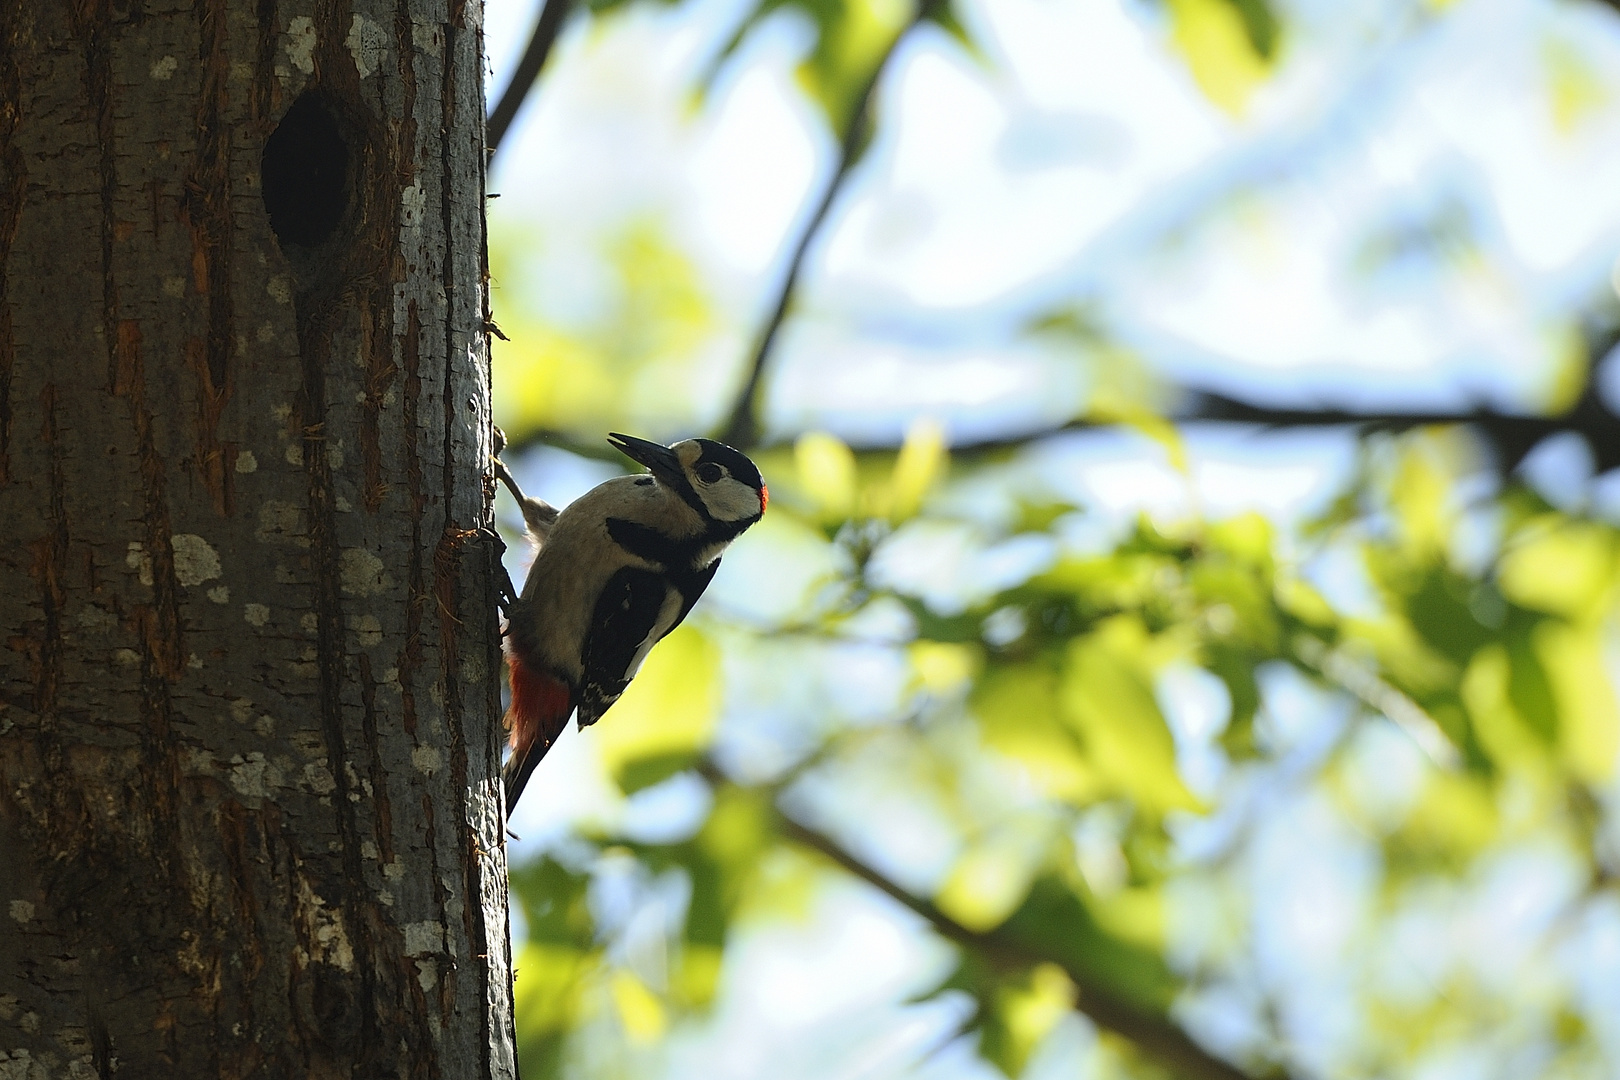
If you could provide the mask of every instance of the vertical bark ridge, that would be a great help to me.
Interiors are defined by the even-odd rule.
[[[370,1064],[378,1041],[376,982],[373,942],[358,893],[364,878],[356,810],[350,796],[354,787],[348,765],[350,757],[342,705],[346,668],[339,550],[330,464],[326,454],[327,368],[330,361],[330,311],[299,310],[303,380],[296,407],[306,476],[310,551],[318,659],[317,709],[325,741],[329,769],[335,784],[332,801],[344,882],[339,904],[354,954],[358,1000],[342,1003],[341,1014],[320,1018],[333,1024],[329,1033],[341,1045],[341,1030],[353,1028],[361,1063]],[[316,991],[329,978],[316,971]]]
[[[400,343],[403,373],[402,416],[404,469],[408,499],[411,539],[407,575],[404,641],[397,660],[401,687],[402,726],[413,744],[421,745],[418,723],[417,677],[424,660],[423,622],[430,597],[425,580],[422,523],[429,501],[422,482],[420,438],[421,355],[420,344],[422,329],[418,304],[414,298],[407,303],[405,332]],[[438,864],[436,828],[431,800],[423,796],[423,846],[428,855],[432,911],[438,924],[444,928],[447,905]],[[434,976],[442,998],[449,973],[445,963],[435,960],[426,962],[438,964]],[[419,1064],[418,1075],[439,1076],[437,1058]],[[413,995],[423,1002],[422,1016],[427,1013],[426,992],[420,980],[413,980]]]
[[[16,234],[27,186],[27,173],[24,156],[12,141],[20,118],[22,83],[17,60],[22,20],[22,1],[0,5],[0,486],[10,481],[10,450],[12,419],[12,380],[16,351],[9,296],[9,257]]]
[[[103,290],[101,321],[105,344],[109,351],[109,385],[117,386],[116,357],[111,351],[116,337],[117,308],[113,274],[113,251],[115,220],[114,203],[117,181],[113,149],[113,122],[110,50],[107,40],[110,30],[109,0],[74,0],[74,28],[79,36],[84,59],[84,74],[86,97],[95,121],[99,160],[101,216],[101,266]]]
[[[482,882],[485,867],[468,797],[470,773],[458,632],[450,613],[463,610],[459,597],[463,552],[469,540],[476,543],[472,529],[451,531],[452,520],[447,517],[445,535],[441,538],[435,560],[435,581],[441,624],[441,647],[451,771],[457,803],[457,841],[462,851],[481,853],[479,857],[463,860],[463,924],[467,941],[487,941]],[[467,305],[466,282],[457,280],[464,253],[459,242],[452,184],[444,183],[440,193],[440,227],[446,239],[443,269],[444,292],[450,316],[445,322],[443,501],[448,515],[455,514],[455,479],[464,472],[482,475],[488,463],[478,462],[476,470],[455,468],[456,426],[463,395],[455,375],[458,364],[470,363],[474,355],[466,322],[455,317],[457,307]],[[454,176],[459,87],[455,59],[467,32],[462,5],[452,0],[445,23],[440,93],[441,114],[441,176]],[[488,1000],[490,964],[475,964],[480,1000]],[[477,118],[483,118],[482,80],[474,80],[470,88]],[[490,1048],[486,1045],[484,1067],[491,1070]],[[488,426],[488,417],[478,414],[474,420]],[[483,156],[481,134],[474,151]],[[476,410],[477,399],[469,399],[468,406]],[[493,671],[484,672],[485,680],[496,677]],[[481,305],[471,313],[476,318],[481,313]]]
[[[424,795],[421,801],[425,846],[429,859],[434,907],[439,925],[448,933],[449,894],[445,885],[438,855],[438,836],[435,808],[431,800]],[[439,964],[437,983],[439,1016],[443,1020],[448,1020],[453,1011],[455,1001],[456,977],[458,965],[455,956],[446,954]]]
[[[391,327],[372,326],[367,328],[365,350],[368,360],[367,375],[362,406],[360,437],[363,470],[362,503],[369,512],[376,513],[381,509],[388,491],[388,485],[384,482],[381,439],[382,412],[389,392],[398,375],[398,369],[392,358],[393,333]],[[374,305],[374,311],[381,309],[381,305]]]
[[[424,490],[419,447],[416,434],[420,429],[420,403],[421,391],[420,352],[421,324],[417,300],[408,301],[405,333],[401,346],[403,359],[404,385],[402,408],[404,472],[410,500],[411,554],[407,572],[407,599],[404,639],[398,662],[399,677],[402,688],[402,722],[405,732],[415,740],[417,733],[416,674],[422,662],[422,621],[428,598],[423,562],[422,518],[427,504],[427,496]]]
[[[148,821],[152,856],[171,869],[177,865],[178,832],[174,818],[180,773],[171,731],[171,684],[184,670],[177,593],[162,458],[155,443],[146,397],[139,322],[120,317],[114,250],[117,227],[114,195],[118,189],[112,85],[111,16],[106,0],[82,0],[75,12],[85,58],[86,93],[96,119],[101,188],[102,324],[108,356],[110,393],[126,400],[134,431],[140,478],[144,559],[150,568],[152,600],[132,612],[139,643],[142,771],[150,799]]]
[[[390,797],[387,786],[387,775],[382,762],[380,750],[381,734],[378,723],[377,688],[369,655],[363,651],[357,656],[363,721],[363,730],[368,750],[368,763],[372,788],[373,835],[378,848],[379,860],[386,865],[394,860],[393,819]]]
[[[207,299],[207,329],[201,342],[188,342],[188,357],[197,381],[197,467],[220,515],[227,516],[234,511],[233,482],[237,443],[219,441],[220,418],[232,394],[231,356],[234,334],[231,264],[232,249],[230,132],[227,121],[229,60],[226,0],[204,0],[199,6],[199,58],[203,76],[196,119],[197,149],[181,206],[191,233],[193,288]]]
[[[267,850],[265,815],[247,809],[234,800],[226,800],[221,806],[219,816],[222,853],[230,872],[228,880],[228,908],[236,918],[222,938],[241,967],[241,977],[250,984],[261,976],[266,966],[266,946],[260,930],[261,917],[259,901],[252,884],[259,876],[258,866],[272,863]],[[216,1013],[217,1028],[251,1031],[257,1029],[257,1013],[252,995],[247,995],[240,1002],[230,1001],[225,1016]],[[264,1053],[254,1041],[242,1039],[236,1045],[237,1061],[232,1070],[221,1069],[221,1075],[245,1076],[263,1066]]]
[[[256,0],[254,13],[256,26],[252,87],[250,97],[250,116],[255,127],[261,134],[268,134],[280,113],[279,104],[282,96],[275,70],[277,47],[279,43],[279,21],[277,0]]]
[[[34,543],[33,567],[40,590],[40,603],[43,624],[37,652],[33,707],[42,721],[42,729],[49,732],[57,710],[57,694],[62,670],[64,649],[62,619],[66,598],[64,582],[70,540],[65,504],[65,483],[58,435],[57,394],[55,383],[46,383],[41,395],[42,429],[40,435],[49,455],[48,504],[50,531]]]

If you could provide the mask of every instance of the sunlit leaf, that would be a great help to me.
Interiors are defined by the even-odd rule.
[[[567,1037],[580,1021],[584,1010],[583,991],[602,964],[598,954],[555,944],[530,940],[516,955],[513,1009],[521,1065],[525,1073],[532,1076],[553,1076],[559,1073]]]
[[[1047,957],[1066,970],[1079,973],[1089,982],[1108,987],[1119,999],[1152,1011],[1167,1010],[1179,986],[1158,950],[1140,947],[1106,932],[1072,891],[1054,878],[1040,878],[1034,883],[1024,903],[1002,926],[999,932]]]
[[[1600,614],[1612,600],[1615,571],[1615,540],[1611,531],[1595,524],[1547,522],[1505,553],[1497,577],[1503,594],[1517,604],[1579,620]]]
[[[644,216],[618,226],[616,233],[602,238],[602,272],[610,284],[600,308],[583,321],[575,311],[548,311],[541,296],[503,302],[505,282],[519,282],[532,275],[527,260],[546,243],[545,236],[518,236],[492,248],[493,304],[507,340],[493,344],[492,374],[497,421],[514,440],[540,427],[575,432],[593,440],[612,427],[656,435],[707,422],[710,403],[692,391],[720,325],[707,286],[690,256],[670,239],[663,221]]]
[[[852,121],[860,92],[910,18],[912,9],[904,0],[761,0],[749,13],[717,58],[717,65],[734,54],[748,34],[769,17],[787,10],[808,20],[815,36],[810,51],[797,72],[807,94],[822,108],[834,132],[843,133]]]
[[[1002,986],[998,995],[997,1008],[1005,1038],[982,1044],[985,1056],[1009,1076],[1016,1077],[1022,1073],[1031,1053],[1073,1007],[1077,997],[1076,988],[1062,969],[1052,964],[1041,964],[1032,970],[1027,979]]]
[[[1403,445],[1389,487],[1389,503],[1396,516],[1401,537],[1409,554],[1418,562],[1440,561],[1447,551],[1455,521],[1455,510],[1451,496],[1451,482],[1460,471],[1458,458],[1461,448],[1454,435],[1436,432],[1424,432]]]
[[[1163,892],[1159,887],[1122,888],[1105,897],[1092,896],[1087,904],[1102,928],[1118,939],[1157,951],[1163,949],[1165,941],[1165,909]]]
[[[605,765],[627,793],[645,788],[689,766],[695,756],[707,746],[716,720],[719,700],[719,653],[714,643],[688,622],[658,643],[631,684],[597,729],[596,744]]]
[[[609,982],[610,993],[625,1031],[632,1041],[642,1043],[650,1042],[660,1037],[668,1026],[668,1016],[660,999],[630,971],[621,968],[613,972]]]
[[[1277,581],[1275,596],[1278,606],[1290,616],[1319,629],[1325,629],[1333,626],[1338,622],[1337,614],[1325,597],[1302,578],[1290,576]]]
[[[1559,713],[1558,738],[1562,760],[1573,776],[1595,786],[1607,783],[1612,776],[1620,746],[1620,710],[1617,706],[1607,639],[1604,629],[1592,625],[1578,628],[1547,619],[1533,630],[1533,648],[1548,676]]]
[[[1550,372],[1538,403],[1547,413],[1560,414],[1574,408],[1587,385],[1592,363],[1592,359],[1584,331],[1578,322],[1572,320],[1552,326],[1546,333],[1550,338],[1547,350]]]
[[[847,445],[833,435],[812,431],[800,437],[795,444],[796,471],[799,485],[812,501],[822,517],[833,520],[847,519],[854,510],[857,488],[857,473],[855,456]]]
[[[908,650],[914,671],[921,686],[928,693],[938,698],[954,696],[972,680],[980,665],[981,657],[978,649],[968,645],[933,641],[919,641],[912,644]]]
[[[717,794],[717,800],[708,821],[697,839],[701,847],[722,865],[737,866],[752,863],[771,840],[770,825],[772,815],[766,796],[761,792],[727,786]]]
[[[1147,643],[1145,630],[1137,620],[1122,615],[1108,621],[1096,632],[1071,644],[1060,694],[1066,713],[1081,736],[1089,761],[1120,790],[1132,796],[1144,810],[1157,814],[1173,808],[1196,809],[1200,803],[1185,787],[1177,771],[1174,743],[1156,702],[1149,673],[1140,668],[1141,655]]]
[[[916,514],[929,490],[940,479],[949,465],[943,427],[936,421],[927,418],[915,421],[908,430],[896,459],[891,484],[890,517],[898,522]]]
[[[1035,869],[1029,856],[1008,838],[991,836],[985,843],[973,846],[959,858],[935,899],[940,908],[954,920],[976,931],[988,930],[1002,923],[1023,900]]]
[[[1058,675],[1040,665],[994,665],[976,685],[971,700],[972,711],[981,721],[984,744],[1016,761],[1039,789],[1051,797],[1074,803],[1085,803],[1099,796],[1105,787],[1096,770],[1088,764],[1073,731],[1064,723],[1058,698]]]
[[[1428,778],[1416,806],[1391,840],[1396,858],[1420,859],[1425,867],[1439,866],[1454,869],[1465,865],[1495,839],[1499,821],[1497,809],[1486,781],[1470,774],[1436,772]]]
[[[1276,24],[1262,0],[1168,0],[1173,21],[1172,40],[1186,61],[1195,81],[1212,102],[1234,115],[1243,113],[1254,90],[1267,78],[1276,49]]]
[[[1551,37],[1544,43],[1542,55],[1547,71],[1549,96],[1555,125],[1561,134],[1570,135],[1586,117],[1600,112],[1611,96],[1603,79],[1582,50],[1571,42],[1559,37]]]
[[[1190,570],[1191,582],[1201,602],[1207,606],[1206,617],[1212,621],[1214,630],[1223,636],[1233,637],[1269,651],[1276,650],[1281,639],[1280,628],[1269,582],[1249,569],[1233,561],[1206,559],[1195,563]]]
[[[1512,667],[1507,649],[1494,644],[1479,651],[1472,660],[1460,684],[1461,696],[1467,707],[1476,737],[1494,762],[1504,768],[1522,768],[1544,755],[1551,735],[1550,717],[1538,718],[1540,723],[1533,723],[1520,713],[1511,694]]]

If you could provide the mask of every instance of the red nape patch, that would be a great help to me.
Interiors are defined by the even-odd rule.
[[[567,721],[571,708],[571,696],[567,684],[548,673],[529,667],[513,654],[507,653],[512,695],[511,703],[504,722],[510,733],[509,741],[514,753],[523,754],[538,738],[546,748],[557,738]]]
[[[762,483],[760,489],[761,509],[762,516],[768,505],[769,498],[768,487]]]

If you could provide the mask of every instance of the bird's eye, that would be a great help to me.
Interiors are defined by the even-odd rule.
[[[725,474],[722,467],[711,462],[706,462],[697,466],[696,473],[699,479],[706,484],[713,484],[722,478]]]

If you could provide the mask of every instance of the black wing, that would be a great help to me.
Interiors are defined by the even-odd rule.
[[[677,586],[683,597],[682,607],[677,617],[665,633],[666,635],[680,625],[714,577],[721,560],[717,557],[705,568],[677,581]]]
[[[614,573],[598,598],[583,650],[583,674],[578,712],[580,727],[591,725],[622,694],[630,679],[630,665],[652,631],[669,595],[669,585],[662,575],[645,569],[626,567]]]

